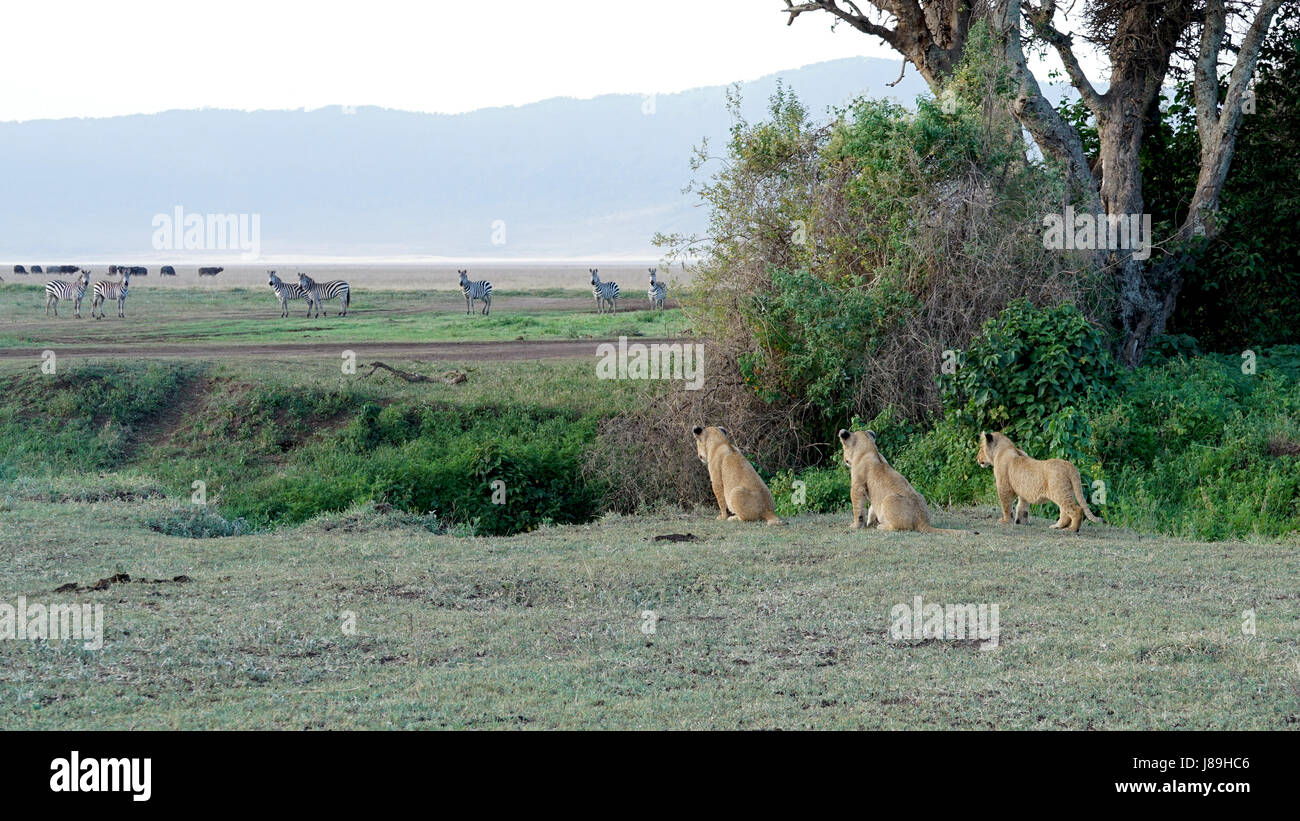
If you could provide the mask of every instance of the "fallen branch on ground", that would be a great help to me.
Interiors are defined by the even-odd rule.
[[[467,380],[467,375],[464,371],[452,370],[447,371],[438,377],[432,377],[422,374],[396,369],[380,361],[369,363],[370,371],[365,374],[367,378],[374,374],[377,369],[383,369],[404,380],[411,383],[420,382],[442,382],[448,384],[457,384]]]

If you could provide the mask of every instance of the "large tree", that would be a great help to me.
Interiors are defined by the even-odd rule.
[[[1131,366],[1139,365],[1151,336],[1164,332],[1182,285],[1184,268],[1218,232],[1216,217],[1252,75],[1263,43],[1282,0],[1085,0],[1076,24],[1051,0],[876,0],[861,5],[849,0],[785,0],[790,23],[805,13],[822,12],[888,44],[914,66],[938,96],[959,62],[973,21],[985,18],[1000,41],[1002,57],[1018,86],[1009,110],[1045,153],[1058,161],[1071,179],[1077,205],[1095,213],[1131,215],[1144,213],[1141,152],[1148,117],[1171,73],[1182,65],[1193,75],[1200,149],[1196,189],[1183,221],[1169,237],[1157,238],[1163,252],[1144,260],[1129,250],[1098,249],[1094,264],[1115,272],[1118,307],[1117,323],[1123,335],[1121,357]],[[1046,98],[1026,58],[1026,50],[1049,47],[1059,56],[1071,83],[1096,121],[1100,148],[1096,157],[1087,156],[1079,133]],[[1108,62],[1107,90],[1099,91],[1082,67],[1075,50],[1077,37]]]

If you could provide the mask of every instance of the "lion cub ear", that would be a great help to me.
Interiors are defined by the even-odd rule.
[[[847,441],[851,436],[850,432],[844,429],[840,429],[838,433],[838,437],[843,441]]]
[[[991,444],[993,441],[993,437],[991,433],[987,432],[983,432],[982,435],[985,442]]]
[[[729,437],[729,433],[725,427],[723,427],[719,426],[718,429],[723,435]]]
[[[703,429],[702,426],[696,425],[693,429],[693,435],[697,437],[703,433]]]
[[[871,438],[874,443],[877,439],[877,435],[872,430],[867,430],[866,432]]]

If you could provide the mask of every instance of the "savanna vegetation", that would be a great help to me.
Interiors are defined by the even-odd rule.
[[[1278,141],[1300,138],[1294,117],[1300,28],[1286,15],[1263,46],[1250,113],[1241,124],[1239,161],[1227,178],[1218,230],[1187,260],[1188,299],[1165,333],[1149,338],[1137,368],[1125,363],[1122,278],[1087,252],[1044,248],[1044,217],[1075,201],[1067,171],[1050,153],[1035,152],[1011,115],[1019,88],[995,37],[977,20],[965,35],[962,57],[946,74],[940,98],[919,100],[915,111],[865,98],[819,122],[786,90],[777,93],[763,122],[736,121],[721,163],[703,146],[696,159],[698,193],[714,215],[709,237],[661,236],[668,254],[701,253],[687,313],[712,346],[710,390],[662,397],[658,406],[607,429],[597,464],[640,446],[639,472],[612,487],[623,507],[643,503],[646,487],[686,500],[708,494],[682,454],[667,448],[680,417],[728,423],[764,470],[777,475],[774,490],[784,508],[842,509],[846,501],[835,430],[855,425],[880,433],[882,450],[930,499],[943,503],[993,503],[992,478],[973,461],[980,430],[1002,430],[1037,457],[1066,457],[1081,467],[1094,504],[1110,522],[1200,538],[1289,535],[1300,529],[1300,388],[1297,378],[1297,335],[1284,307],[1294,298],[1294,250],[1279,225],[1300,219],[1300,207],[1284,180],[1294,158]],[[1187,79],[1156,108],[1143,156],[1157,242],[1186,220],[1196,178],[1197,120],[1187,101],[1195,85]],[[1084,104],[1063,107],[1090,152],[1101,150],[1094,116]]]
[[[469,377],[461,384],[408,384],[383,372],[344,375],[331,357],[280,362],[68,362],[54,375],[42,374],[37,366],[12,363],[0,368],[0,492],[16,499],[53,502],[148,498],[169,499],[171,508],[154,514],[148,525],[159,532],[185,536],[225,536],[291,526],[321,514],[367,503],[416,515],[431,532],[511,534],[546,524],[588,521],[598,514],[604,490],[598,477],[583,477],[581,458],[600,421],[642,402],[643,383],[596,381],[590,362],[459,363]],[[203,505],[192,504],[194,482],[203,482]],[[427,364],[403,364],[405,368],[428,371]]]

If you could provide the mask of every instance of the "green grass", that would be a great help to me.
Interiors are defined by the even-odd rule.
[[[71,304],[61,303],[59,318],[44,317],[44,292],[39,286],[0,284],[0,347],[23,347],[46,343],[243,344],[290,342],[350,342],[492,341],[600,338],[623,336],[667,337],[679,334],[689,327],[681,311],[621,311],[617,314],[596,315],[591,298],[556,290],[495,295],[491,315],[464,314],[464,300],[457,291],[404,292],[382,291],[355,293],[348,317],[337,317],[338,301],[325,304],[330,317],[306,318],[304,302],[290,303],[290,318],[279,317],[279,304],[270,289],[217,291],[133,288],[127,302],[125,320],[117,319],[112,305],[105,320],[91,320],[89,298],[83,304],[83,319],[72,319]]]
[[[395,366],[429,374],[460,366],[469,378],[461,384],[403,382],[382,372],[345,375],[331,357],[283,362],[243,360],[169,362],[120,360],[65,363],[54,376],[29,365],[0,363],[0,490],[27,499],[54,500],[148,495],[141,487],[155,488],[169,497],[187,498],[197,480],[220,515],[262,531],[363,502],[386,503],[415,514],[436,513],[443,521],[484,533],[510,533],[547,523],[588,521],[598,513],[603,488],[600,477],[583,475],[584,455],[602,420],[643,401],[663,383],[596,380],[593,361],[563,360],[431,364],[395,362]],[[93,473],[106,471],[122,480],[101,494],[81,488],[99,482]],[[512,504],[496,504],[490,489],[499,480]]]
[[[1294,545],[1187,542],[1088,524],[1079,538],[1047,530],[1045,519],[1024,528],[998,528],[987,509],[936,515],[939,524],[975,527],[985,534],[964,539],[847,530],[844,516],[803,516],[783,528],[715,522],[709,513],[610,517],[592,525],[547,528],[511,538],[464,538],[434,533],[413,519],[364,507],[271,534],[223,538],[179,538],[155,532],[144,523],[172,508],[174,500],[43,503],[1,497],[0,551],[7,559],[0,601],[100,603],[105,609],[105,646],[94,652],[72,642],[0,641],[0,724],[10,729],[397,728],[717,728],[1286,729],[1300,723],[1300,600],[1294,591],[1300,560]],[[997,650],[949,642],[895,643],[887,637],[890,609],[919,595],[931,603],[999,603],[1001,636]],[[89,583],[117,572],[159,580],[188,575],[189,583],[124,583],[100,592],[52,594],[64,582]],[[693,543],[653,542],[655,534],[688,532],[701,538]],[[1256,610],[1257,634],[1243,635],[1242,611]],[[640,632],[645,609],[659,615],[654,636]],[[346,611],[355,614],[355,634],[342,632]]]

